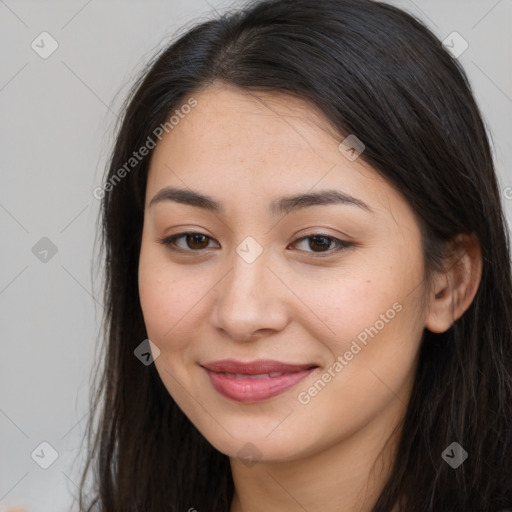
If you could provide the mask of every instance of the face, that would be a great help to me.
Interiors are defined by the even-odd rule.
[[[160,140],[152,157],[148,177],[139,270],[140,299],[148,336],[161,352],[154,362],[162,381],[177,404],[214,447],[233,458],[251,455],[265,461],[290,461],[333,447],[373,424],[388,435],[409,397],[427,312],[424,306],[424,270],[419,224],[403,197],[352,151],[346,151],[322,117],[311,105],[285,95],[265,94],[252,95],[236,88],[214,85],[194,95],[198,105]],[[235,361],[234,366],[211,365],[223,360]],[[210,202],[196,198],[195,194],[207,196]],[[245,364],[265,360],[271,364]],[[177,188],[185,193],[168,192]]]

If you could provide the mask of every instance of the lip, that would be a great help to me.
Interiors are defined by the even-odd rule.
[[[285,363],[273,360],[257,360],[250,362],[239,361],[232,359],[226,359],[203,364],[202,365],[203,367],[214,372],[229,373],[252,375],[274,372],[297,372],[318,366],[314,364],[297,364]]]
[[[244,403],[251,403],[265,400],[280,394],[291,388],[315,370],[319,366],[314,364],[294,364],[271,360],[260,360],[249,362],[238,361],[230,359],[201,364],[208,375],[213,388],[222,395],[233,400]],[[276,372],[283,375],[262,376],[262,374],[276,374]]]

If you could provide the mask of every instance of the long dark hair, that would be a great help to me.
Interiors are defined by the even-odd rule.
[[[105,263],[104,363],[98,376],[87,433],[89,450],[80,488],[80,511],[118,512],[229,511],[234,489],[228,457],[211,446],[181,411],[164,386],[153,364],[145,367],[134,355],[135,348],[147,337],[138,295],[138,267],[149,156],[126,168],[126,164],[176,109],[201,89],[218,80],[251,91],[282,92],[299,97],[320,108],[342,139],[353,133],[367,146],[361,157],[404,195],[421,224],[427,273],[442,266],[442,245],[459,233],[474,234],[480,243],[483,261],[482,277],[476,296],[464,315],[441,335],[425,330],[420,350],[420,360],[391,475],[372,511],[389,512],[401,500],[407,512],[494,512],[512,505],[512,292],[510,242],[486,130],[463,67],[422,23],[396,7],[368,0],[261,0],[194,27],[154,57],[135,85],[125,107],[102,194],[102,251]],[[443,451],[455,441],[468,452],[468,458],[455,470],[441,458]],[[93,469],[93,496],[85,492],[86,476]]]

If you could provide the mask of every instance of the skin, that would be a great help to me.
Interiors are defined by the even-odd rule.
[[[150,163],[139,269],[140,300],[149,337],[161,352],[154,362],[162,381],[180,408],[213,446],[229,456],[236,491],[230,512],[327,511],[363,512],[371,510],[387,478],[397,442],[392,433],[405,412],[418,362],[418,352],[424,328],[443,333],[470,306],[480,278],[481,260],[477,242],[470,238],[459,238],[453,246],[457,259],[448,261],[446,271],[434,275],[431,289],[426,286],[420,229],[413,212],[403,196],[359,158],[352,162],[337,148],[341,140],[317,110],[309,104],[282,94],[250,93],[218,82],[193,95],[199,104],[158,143]],[[242,360],[271,359],[298,364],[309,363],[320,365],[312,374],[288,391],[262,402],[245,404],[228,399],[215,391],[200,364],[226,358]],[[274,217],[267,212],[268,203],[281,196],[334,188],[367,203],[373,213],[349,204],[319,205]],[[372,326],[397,302],[402,308],[354,357],[306,404],[299,402],[298,393],[306,391],[348,350],[361,332]],[[190,189],[211,196],[224,205],[225,213],[216,213],[168,200],[148,206],[155,193],[168,186]],[[195,242],[184,236],[175,242],[187,253],[172,252],[157,240],[189,230],[209,237]],[[264,251],[249,264],[235,250],[250,235]],[[320,233],[355,244],[336,253],[334,242],[300,238]],[[249,465],[239,451],[249,442],[257,448]]]

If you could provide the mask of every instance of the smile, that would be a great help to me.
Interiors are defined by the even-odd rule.
[[[207,364],[201,365],[208,375],[212,387],[223,396],[242,403],[252,403],[262,401],[278,395],[288,390],[301,381],[316,369],[317,365],[296,365],[274,361],[258,361],[247,363],[230,360],[225,360]]]

